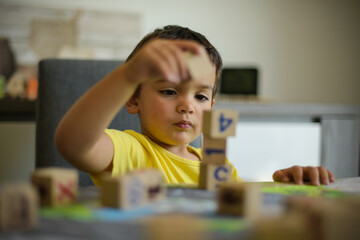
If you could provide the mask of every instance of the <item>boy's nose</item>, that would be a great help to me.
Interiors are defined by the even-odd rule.
[[[177,107],[177,111],[180,113],[193,113],[194,111],[194,107],[191,101],[192,100],[190,100],[186,98],[182,99],[178,104]]]

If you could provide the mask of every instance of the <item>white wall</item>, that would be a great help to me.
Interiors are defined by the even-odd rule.
[[[262,97],[279,101],[324,102],[355,104],[360,104],[360,43],[360,1],[352,0],[225,0],[187,0],[177,1],[155,0],[134,0],[130,1],[118,0],[74,0],[2,0],[2,2],[19,3],[25,5],[36,5],[71,8],[88,9],[97,9],[135,12],[143,14],[143,34],[147,33],[155,28],[169,24],[176,24],[187,26],[204,34],[218,49],[222,55],[226,66],[257,66],[261,72],[260,92]]]

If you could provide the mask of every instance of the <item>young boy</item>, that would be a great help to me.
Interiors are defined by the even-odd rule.
[[[197,184],[199,175],[200,163],[202,156],[201,149],[195,149],[188,144],[194,140],[201,134],[202,126],[202,115],[204,110],[210,110],[215,102],[215,96],[219,82],[222,65],[222,61],[218,52],[204,36],[187,28],[176,26],[167,26],[162,29],[157,29],[143,38],[130,55],[125,63],[117,68],[89,90],[74,104],[61,121],[56,131],[55,142],[59,151],[65,159],[76,167],[89,173],[96,185],[102,173],[109,172],[114,176],[123,174],[136,168],[151,167],[162,170],[166,183],[174,183]],[[331,172],[321,167],[295,167],[276,171],[273,176],[274,180],[283,182],[294,181],[301,185],[303,180],[310,180],[314,185],[318,185],[320,180],[323,185],[335,180]],[[142,133],[137,133],[131,130],[121,131],[107,129],[112,120],[124,105],[130,114],[138,114],[140,121]],[[203,77],[194,79],[190,76],[186,61],[185,52],[190,52],[195,55],[202,56],[208,55],[213,65],[213,70]],[[232,176],[234,180],[241,181],[233,167]]]

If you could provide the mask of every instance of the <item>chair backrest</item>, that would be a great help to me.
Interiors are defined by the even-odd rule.
[[[69,163],[64,160],[57,150],[54,143],[54,136],[57,125],[67,111],[77,99],[91,87],[118,66],[122,64],[122,61],[88,60],[72,60],[49,59],[39,62],[39,89],[37,105],[36,128],[36,168],[51,166],[55,166],[73,168]],[[121,130],[130,129],[141,132],[138,116],[129,114],[124,107],[117,115],[108,127]],[[79,182],[80,186],[94,185],[86,172],[79,171],[80,177]],[[201,144],[201,136],[190,144],[198,148]]]
[[[57,150],[54,143],[54,133],[59,122],[66,112],[79,97],[88,89],[118,66],[124,62],[120,61],[88,60],[71,60],[50,59],[39,62],[39,91],[37,105],[36,128],[36,167],[56,166],[72,168],[72,166],[64,160]],[[127,113],[126,109],[122,109],[117,115],[109,127],[121,130],[130,129],[140,131],[140,125],[138,120],[138,116]],[[80,175],[79,184],[82,186],[93,185],[92,181],[87,173],[80,171]]]

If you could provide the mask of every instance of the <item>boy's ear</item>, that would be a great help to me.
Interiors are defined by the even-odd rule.
[[[139,112],[139,109],[136,95],[135,94],[126,102],[125,106],[128,112],[129,113],[131,114],[135,114]]]

